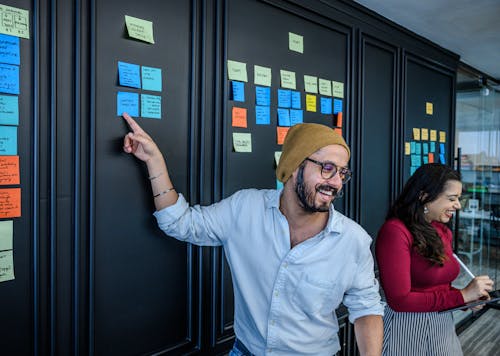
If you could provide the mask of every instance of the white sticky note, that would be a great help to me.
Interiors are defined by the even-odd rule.
[[[305,92],[317,94],[318,92],[318,80],[316,76],[304,75],[304,82]]]
[[[340,98],[344,98],[344,83],[340,82],[332,81],[332,95],[335,97]]]
[[[319,93],[322,95],[328,96],[332,96],[332,87],[331,82],[332,81],[320,78],[319,79]]]
[[[252,152],[252,145],[251,134],[249,133],[234,133],[233,131],[233,145],[235,152],[243,152],[247,153]]]
[[[230,60],[228,60],[227,63],[228,74],[228,78],[229,80],[233,80],[247,82],[248,80],[247,74],[246,63]]]
[[[13,251],[14,250],[10,250],[6,251],[0,251],[0,282],[3,282],[15,279],[14,274]]]
[[[12,250],[13,248],[13,222],[12,220],[9,220],[5,221],[0,221],[0,251],[7,250]]]
[[[271,68],[255,65],[254,66],[254,83],[257,85],[267,86],[271,86],[272,75]]]
[[[295,72],[284,70],[280,70],[281,82],[281,87],[291,89],[296,89],[296,83]]]
[[[127,30],[129,37],[153,44],[154,44],[153,27],[153,22],[134,17],[125,15],[125,21]]]
[[[289,49],[296,52],[303,53],[303,36],[293,33],[289,32]]]
[[[276,165],[278,165],[282,154],[282,151],[275,151],[275,152],[274,156]]]

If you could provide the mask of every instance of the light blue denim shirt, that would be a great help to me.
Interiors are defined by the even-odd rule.
[[[253,354],[289,355],[293,354],[316,355],[332,355],[340,349],[337,333],[339,328],[335,312],[341,302],[348,308],[350,322],[367,315],[383,315],[383,304],[380,298],[378,283],[374,276],[374,266],[370,248],[371,238],[358,224],[331,208],[328,224],[319,234],[291,248],[288,222],[279,209],[280,190],[264,190],[249,189],[242,190],[219,202],[207,207],[196,206],[190,207],[182,195],[174,205],[154,213],[160,228],[168,235],[183,241],[206,246],[224,246],[225,254],[231,269],[235,300],[234,330],[237,336]]]

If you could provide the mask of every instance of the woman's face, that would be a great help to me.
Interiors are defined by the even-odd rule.
[[[447,224],[457,210],[461,209],[461,205],[459,201],[462,191],[462,182],[454,180],[450,180],[445,183],[443,191],[435,200],[426,204],[428,211],[424,218],[429,222],[436,221]]]

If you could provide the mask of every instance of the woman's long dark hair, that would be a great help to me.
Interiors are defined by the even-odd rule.
[[[424,213],[424,208],[425,204],[434,201],[444,190],[446,183],[451,180],[460,181],[461,179],[460,173],[443,164],[435,163],[423,165],[417,169],[413,175],[409,178],[402,191],[390,209],[387,218],[397,218],[404,222],[405,225],[413,236],[413,246],[418,253],[434,264],[442,265],[446,259],[443,243],[441,239],[433,227],[425,220]]]

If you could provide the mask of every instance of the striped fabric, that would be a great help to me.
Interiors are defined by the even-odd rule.
[[[405,312],[396,312],[386,305],[384,320],[384,329],[383,356],[461,356],[463,355],[460,343],[456,333],[452,313],[422,312],[417,313]]]

